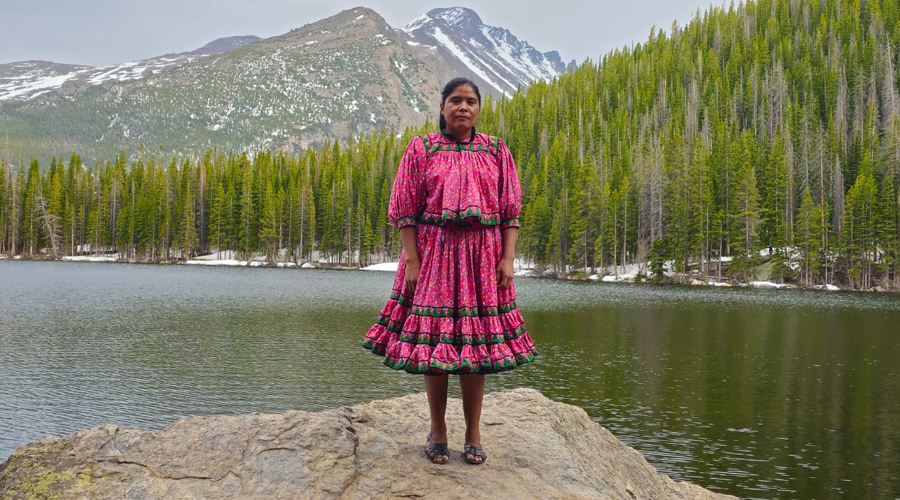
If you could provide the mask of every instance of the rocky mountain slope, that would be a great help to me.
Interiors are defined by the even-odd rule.
[[[469,74],[486,90],[496,94],[511,95],[519,87],[527,87],[532,81],[552,78],[567,70],[557,51],[542,53],[504,28],[484,25],[477,13],[468,8],[454,7],[441,9],[434,9],[408,23],[403,30],[413,38],[413,43],[436,47],[444,60],[448,62],[457,74]]]
[[[213,147],[237,151],[273,149],[295,152],[309,144],[385,128],[397,130],[423,124],[427,116],[436,119],[442,83],[457,75],[473,77],[487,94],[506,95],[536,79],[553,77],[565,68],[555,52],[542,54],[503,29],[483,25],[475,12],[460,8],[433,10],[402,29],[392,29],[378,13],[360,6],[272,38],[236,37],[217,40],[197,50],[108,67],[94,67],[31,61],[0,65],[0,133],[11,157],[39,157],[45,165],[51,155],[67,157],[75,150],[87,161],[113,158],[119,151],[194,154]]]
[[[112,66],[91,66],[67,64],[60,64],[48,61],[28,61],[0,64],[0,101],[21,101],[30,100],[64,87],[70,92],[76,89],[115,81],[121,82],[140,79],[157,74],[168,68],[194,62],[204,56],[225,52],[261,40],[257,36],[235,36],[215,40],[198,49],[189,52],[170,54],[144,60],[128,62]]]

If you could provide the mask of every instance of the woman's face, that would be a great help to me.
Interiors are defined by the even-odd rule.
[[[447,133],[455,136],[459,139],[467,138],[467,135],[475,125],[479,116],[480,108],[478,97],[471,85],[463,84],[456,87],[452,92],[440,106],[441,113],[445,120],[447,125]]]

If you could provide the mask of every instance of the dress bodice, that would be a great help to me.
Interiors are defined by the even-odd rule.
[[[521,189],[513,158],[506,144],[497,137],[476,133],[467,141],[460,141],[440,133],[430,133],[412,139],[403,154],[392,189],[388,213],[390,221],[398,228],[423,223],[442,225],[449,221],[458,225],[500,225],[501,229],[518,226],[518,219],[521,208]]]

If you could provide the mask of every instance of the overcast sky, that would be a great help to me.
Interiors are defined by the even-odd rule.
[[[698,8],[705,10],[710,4],[709,0],[555,0],[540,2],[532,0],[458,0],[406,2],[390,0],[66,0],[0,0],[0,63],[37,59],[76,64],[109,65],[195,49],[216,38],[238,35],[275,36],[357,6],[369,7],[381,14],[391,26],[398,28],[432,8],[462,6],[475,10],[486,24],[506,28],[541,51],[557,50],[565,62],[574,59],[580,63],[589,57],[596,60],[612,48],[644,41],[654,24],[668,32],[675,19],[682,26]]]

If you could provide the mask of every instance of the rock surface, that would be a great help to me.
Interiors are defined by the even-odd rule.
[[[181,499],[241,498],[254,499],[472,498],[673,499],[718,499],[733,498],[661,475],[639,454],[592,420],[581,408],[551,401],[532,389],[519,389],[486,394],[482,419],[482,444],[489,457],[483,466],[467,465],[461,456],[464,426],[460,399],[448,400],[450,462],[446,466],[429,463],[422,451],[427,432],[428,410],[424,393],[320,412],[291,411],[281,414],[244,414],[181,418],[165,429],[153,431],[125,429],[109,424],[63,437],[50,437],[19,448],[0,467],[0,498]]]

